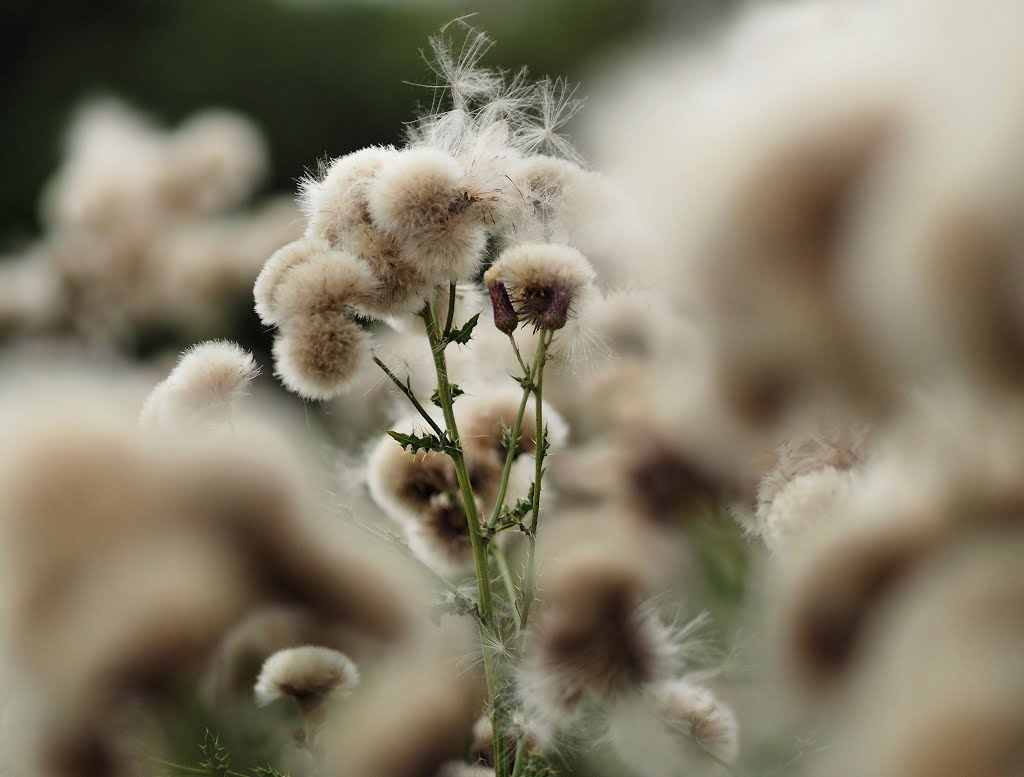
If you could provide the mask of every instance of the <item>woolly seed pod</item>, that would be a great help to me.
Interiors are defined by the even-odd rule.
[[[325,241],[304,237],[282,246],[269,258],[258,275],[253,288],[256,314],[265,325],[273,325],[279,322],[279,314],[277,304],[277,295],[280,284],[288,271],[319,253],[329,250],[329,246]]]
[[[183,352],[176,367],[166,379],[156,386],[147,398],[140,413],[139,422],[143,427],[164,426],[185,421],[223,418],[228,414],[232,403],[242,395],[260,371],[251,355],[236,344],[226,341],[210,341],[193,346]]]
[[[891,593],[943,536],[943,526],[930,516],[888,514],[871,519],[845,515],[809,542],[792,560],[792,568],[787,570],[780,613],[784,656],[790,670],[806,691],[821,693],[836,688],[856,661],[875,616]]]
[[[314,255],[299,265],[288,270],[281,279],[275,295],[277,315],[280,321],[291,323],[292,318],[328,312],[345,312],[372,295],[376,282],[374,276],[367,266],[346,252],[336,250]]]
[[[434,281],[454,281],[468,279],[473,275],[482,257],[487,237],[485,226],[464,183],[464,173],[457,161],[448,154],[429,148],[417,148],[403,151],[395,161],[379,173],[369,187],[368,200],[369,211],[375,225],[401,242],[427,275]]]
[[[652,691],[656,707],[669,728],[685,736],[693,737],[701,745],[707,748],[716,756],[726,762],[735,762],[739,748],[739,725],[735,714],[731,708],[719,700],[710,689],[697,685],[683,678],[659,684]]]
[[[369,357],[369,333],[343,313],[327,311],[315,313],[307,317],[292,319],[280,332],[274,343],[275,372],[288,389],[308,399],[320,400],[335,397],[347,388]]]
[[[427,279],[404,249],[401,241],[378,228],[372,221],[367,200],[370,185],[379,171],[396,158],[398,153],[393,148],[369,147],[334,160],[322,180],[308,179],[303,182],[300,197],[301,206],[308,219],[307,234],[325,240],[333,247],[343,249],[367,264],[376,279],[375,293],[360,301],[358,310],[372,317],[396,315],[414,312],[422,305],[422,298],[429,286]]]
[[[525,706],[539,725],[561,726],[575,720],[587,702],[608,702],[637,692],[646,684],[664,676],[672,667],[677,650],[668,632],[643,600],[651,581],[639,557],[623,554],[621,548],[582,549],[558,559],[541,577],[541,608],[525,639],[519,688]]]
[[[580,252],[568,246],[553,244],[524,244],[505,250],[488,271],[487,284],[502,282],[506,287],[519,319],[531,325],[536,329],[555,330],[561,329],[572,314],[573,307],[592,284],[595,274],[590,264]]]
[[[309,234],[325,240],[334,247],[347,247],[347,234],[357,227],[370,221],[366,198],[368,185],[385,165],[397,158],[398,152],[392,147],[377,147],[371,146],[334,159],[321,179],[308,178],[302,181],[299,196],[300,207],[307,220]]]
[[[377,505],[402,527],[412,552],[427,565],[444,575],[457,576],[472,568],[473,560],[468,521],[462,501],[454,465],[446,455],[433,452],[410,453],[389,437],[383,437],[373,450],[367,464],[370,493]],[[470,478],[480,509],[495,499],[501,464],[494,458],[467,455]]]
[[[345,654],[329,648],[313,646],[304,646],[279,650],[265,661],[254,686],[254,692],[257,703],[262,707],[283,698],[292,698],[308,716],[329,699],[347,696],[359,684],[359,672],[355,665]]]

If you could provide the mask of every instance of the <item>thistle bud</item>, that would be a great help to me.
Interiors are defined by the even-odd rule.
[[[516,313],[517,317],[530,324],[537,330],[558,330],[563,328],[573,313],[573,309],[593,283],[595,273],[587,259],[577,250],[568,246],[553,244],[524,244],[505,250],[494,265],[484,277],[494,299],[494,288],[499,285]],[[498,325],[497,307],[495,317]]]
[[[483,276],[491,299],[495,328],[509,336],[515,331],[519,323],[518,316],[513,306],[507,290],[503,282],[494,276],[489,271]]]

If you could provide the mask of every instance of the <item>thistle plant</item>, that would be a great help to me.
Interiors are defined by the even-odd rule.
[[[266,324],[277,326],[276,371],[286,386],[307,398],[325,400],[346,391],[371,360],[407,403],[407,414],[370,451],[366,477],[373,500],[400,527],[400,542],[442,582],[450,612],[475,619],[485,683],[486,759],[498,777],[539,773],[543,748],[591,702],[606,704],[623,692],[677,673],[679,643],[641,603],[651,582],[621,571],[606,552],[580,566],[581,579],[593,579],[597,610],[578,623],[573,608],[537,615],[538,545],[550,492],[545,480],[549,455],[566,443],[565,421],[545,400],[545,378],[555,362],[564,369],[593,342],[584,317],[596,294],[597,273],[587,257],[587,203],[605,190],[560,130],[579,108],[575,89],[561,80],[543,79],[532,85],[524,71],[510,75],[481,66],[490,39],[459,21],[465,40],[455,46],[442,35],[431,40],[431,68],[439,77],[430,109],[410,125],[405,147],[370,147],[334,160],[303,182],[300,201],[308,222],[304,237],[274,253],[255,284],[256,310]],[[420,330],[420,351],[429,354],[429,369],[415,378],[377,349],[362,320],[378,318],[405,332]],[[497,379],[466,373],[463,350],[494,361],[496,349],[505,349],[510,370]],[[600,658],[589,663],[577,651],[593,634]],[[552,697],[534,692],[545,683],[564,689]],[[464,575],[472,575],[472,592],[460,587]]]

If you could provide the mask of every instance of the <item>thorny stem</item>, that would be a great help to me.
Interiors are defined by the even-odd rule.
[[[511,469],[515,456],[526,407],[530,396],[534,389],[535,374],[542,366],[545,355],[544,340],[543,336],[539,339],[533,363],[529,369],[523,363],[524,375],[524,381],[522,398],[510,434],[510,444],[507,450],[494,508],[488,525],[492,528],[496,526],[504,505]],[[536,447],[541,444],[541,439],[537,438],[535,442]]]
[[[399,389],[410,401],[421,415],[428,423],[439,439],[443,443],[445,439],[445,433],[432,418],[416,397],[408,383],[402,383],[400,379],[374,354],[373,360],[385,373]]]
[[[536,568],[536,535],[539,516],[541,487],[545,454],[545,433],[543,417],[543,382],[544,368],[547,357],[547,350],[553,340],[554,332],[542,330],[538,347],[536,374],[534,385],[536,434],[535,441],[535,468],[530,529],[528,533],[527,562],[522,591],[521,628],[526,628],[534,595]]]
[[[474,558],[482,623],[480,628],[498,634],[494,617],[486,541],[482,534],[479,513],[469,476],[454,415],[451,387],[448,377],[445,350],[447,342],[439,326],[434,304],[430,300],[422,313],[434,363],[438,386],[438,394],[450,441],[449,455],[454,464],[469,528],[469,535]],[[492,711],[493,749],[496,777],[508,777],[508,766],[502,708],[496,701],[497,677],[494,657],[485,649],[483,653],[486,684]]]

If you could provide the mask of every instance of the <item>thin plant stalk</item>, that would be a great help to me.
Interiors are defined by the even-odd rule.
[[[536,569],[536,536],[539,518],[541,486],[544,469],[543,465],[545,456],[545,430],[543,416],[543,384],[544,368],[547,357],[547,350],[553,340],[554,332],[542,331],[538,347],[536,374],[533,384],[533,392],[535,399],[535,473],[532,494],[531,520],[528,534],[527,561],[522,591],[521,628],[526,628],[534,596]]]
[[[504,503],[512,465],[515,457],[516,449],[521,432],[522,423],[529,398],[534,388],[535,373],[542,368],[544,356],[544,338],[540,337],[533,363],[528,370],[524,363],[524,382],[522,398],[510,434],[510,444],[507,450],[499,485],[499,489],[490,521],[489,526],[494,527],[497,523]],[[534,444],[540,445],[539,437]]]
[[[439,324],[433,301],[424,308],[423,319],[434,363],[438,387],[438,398],[444,417],[449,442],[448,451],[455,468],[468,525],[469,535],[474,558],[482,630],[498,633],[493,607],[488,561],[487,542],[481,531],[480,519],[454,415],[451,385],[449,381],[445,351],[448,341]],[[496,777],[508,777],[508,766],[502,706],[497,699],[497,669],[493,655],[485,649],[483,653],[485,677],[491,710],[493,737],[493,749]]]

